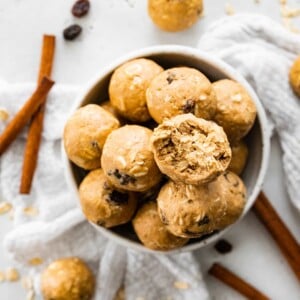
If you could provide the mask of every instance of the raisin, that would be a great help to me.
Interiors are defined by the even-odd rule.
[[[136,182],[136,178],[127,174],[121,172],[117,169],[113,170],[110,170],[108,173],[109,176],[115,176],[119,181],[121,185],[126,185],[130,183],[134,183]]]
[[[106,199],[110,202],[114,203],[112,204],[118,204],[116,205],[128,203],[128,199],[129,197],[127,193],[122,193],[115,190],[113,190],[110,194],[109,192],[108,199]]]
[[[175,74],[172,73],[168,73],[168,77],[166,79],[169,85],[170,84],[175,80]]]
[[[200,226],[204,225],[209,224],[210,220],[208,216],[206,215],[198,222],[198,226]]]
[[[87,0],[79,0],[75,2],[72,8],[72,12],[73,16],[77,17],[81,17],[85,16],[88,12],[90,8],[90,2]]]
[[[226,254],[232,251],[232,246],[227,240],[223,239],[220,240],[216,243],[214,247],[216,251],[222,254]]]
[[[76,24],[74,24],[64,29],[63,34],[64,38],[67,40],[73,40],[78,36],[79,36],[82,30],[82,27]]]
[[[194,113],[195,107],[195,101],[190,99],[186,101],[185,105],[182,106],[182,109],[184,113]]]

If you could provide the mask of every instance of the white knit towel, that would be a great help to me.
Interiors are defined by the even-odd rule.
[[[31,195],[26,197],[18,195],[24,138],[24,133],[0,159],[0,190],[2,199],[12,202],[15,208],[15,227],[5,238],[5,246],[15,261],[28,268],[27,261],[34,257],[41,257],[46,261],[41,267],[55,258],[66,256],[78,256],[87,261],[98,275],[98,281],[96,299],[110,300],[124,280],[127,299],[134,300],[139,297],[149,300],[170,298],[176,300],[209,299],[197,262],[190,252],[173,256],[147,255],[127,250],[104,239],[86,222],[75,202],[67,190],[63,172],[60,154],[60,139],[65,121],[76,92],[73,88],[57,85],[53,89],[47,103],[45,126],[37,170]],[[300,173],[299,158],[300,153],[299,126],[300,115],[299,108],[299,100],[293,94],[289,86],[287,77],[288,69],[296,54],[300,52],[299,37],[288,32],[270,19],[261,16],[243,15],[226,18],[215,23],[202,38],[199,44],[200,48],[222,58],[239,70],[254,87],[267,110],[279,134],[283,150],[288,190],[293,203],[300,209],[299,193],[296,189],[300,187],[299,177]],[[9,85],[0,83],[0,107],[4,107],[13,115],[32,92],[35,85]],[[37,206],[40,212],[34,219],[24,216],[22,209],[28,205]],[[186,282],[189,288],[184,290],[175,289],[173,285],[176,280]],[[0,124],[0,133],[3,129],[5,124]]]

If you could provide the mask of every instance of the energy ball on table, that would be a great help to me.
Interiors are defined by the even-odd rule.
[[[240,141],[231,146],[232,154],[232,158],[228,168],[228,170],[233,172],[238,175],[240,175],[243,171],[247,161],[248,153],[248,148],[245,142],[244,141]]]
[[[187,243],[189,239],[175,236],[168,231],[165,226],[160,219],[158,214],[156,202],[150,201],[142,206],[137,213],[132,222],[135,231],[137,235],[143,244],[148,248],[155,250],[159,250],[164,251],[173,249],[181,247]]]
[[[137,200],[136,195],[132,192],[117,191],[107,180],[102,169],[98,169],[90,172],[84,179],[80,185],[79,190],[80,203],[84,214],[88,220],[98,225],[108,228],[126,223],[131,220],[132,217],[135,212],[137,205]]]
[[[188,28],[192,26],[199,18],[203,10],[203,1],[201,0],[148,0],[148,12],[153,22],[162,30],[174,32],[183,30]]]
[[[294,62],[290,69],[289,77],[290,83],[296,95],[297,94],[300,98],[300,55]]]
[[[94,293],[95,285],[95,281],[94,276],[88,267],[83,261],[75,257],[66,258],[57,260],[51,263],[47,268],[42,274],[41,279],[41,288],[44,300],[83,300],[83,299],[87,300],[91,299]]]
[[[238,176],[227,171],[225,174],[220,176],[214,181],[205,185],[187,185],[183,183],[170,181],[161,189],[157,199],[159,215],[162,221],[170,232],[177,236],[192,238],[200,237],[203,235],[212,233],[214,231],[222,229],[236,221],[242,213],[245,203],[245,197],[246,191],[243,183]]]
[[[165,121],[155,129],[151,141],[155,160],[161,172],[165,174],[175,181],[179,181],[188,184],[193,184],[197,185],[206,183],[214,179],[227,169],[231,158],[231,149],[225,133],[222,128],[213,122],[198,118],[191,114],[186,114],[177,116]]]
[[[150,116],[146,104],[146,90],[154,77],[163,71],[163,68],[161,67],[153,61],[148,59],[140,58],[127,62],[116,69],[111,78],[109,86],[109,94],[111,103],[121,116],[135,122],[144,122],[150,120]]]
[[[100,162],[101,152],[105,141],[110,132],[119,127],[119,121],[111,114],[98,105],[90,104],[80,108],[70,117],[65,126],[64,131],[64,144],[67,155],[70,160],[81,168],[89,170],[99,168],[100,166]]]
[[[256,108],[254,103],[250,96],[243,86],[237,82],[227,79],[223,79],[213,83],[213,87],[215,91],[217,100],[217,106],[216,113],[214,119],[220,126],[222,126],[230,141],[237,141],[244,137],[248,133],[252,127],[254,123],[256,116]]]
[[[164,71],[154,78],[146,92],[147,103],[150,114],[157,123],[161,123],[164,120],[180,114],[192,113],[198,117],[206,119],[210,119],[214,117],[216,106],[216,97],[211,83],[206,76],[196,69],[187,67],[177,67]]]
[[[135,125],[126,125],[112,132],[108,137],[104,146],[101,161],[102,168],[106,176],[113,186],[119,189],[141,192],[148,190],[160,182],[162,176],[155,162],[151,148],[150,139],[152,135],[152,131],[146,127]]]

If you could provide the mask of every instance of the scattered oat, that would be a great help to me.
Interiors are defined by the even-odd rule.
[[[35,257],[31,259],[28,261],[29,264],[35,266],[39,265],[43,263],[43,260],[39,257]]]
[[[280,4],[285,5],[287,4],[287,0],[280,0]]]
[[[225,13],[228,15],[233,15],[235,14],[235,10],[232,4],[228,2],[225,4]]]
[[[299,34],[300,32],[299,28],[298,28],[293,24],[291,19],[289,18],[283,18],[282,21],[283,19],[283,24],[286,29],[294,33],[295,33]]]
[[[8,212],[12,209],[12,205],[10,203],[6,202],[0,202],[0,214],[4,214]]]
[[[14,268],[10,268],[8,269],[7,269],[5,273],[5,277],[7,281],[12,281],[10,282],[18,281],[20,277],[19,272]]]
[[[32,290],[33,288],[33,282],[31,277],[27,276],[25,277],[23,277],[21,281],[22,287],[26,290]]]
[[[180,281],[176,281],[175,283],[174,281],[174,287],[178,289],[187,289],[189,288],[189,284],[185,282]]]
[[[34,290],[29,290],[26,295],[26,300],[34,300],[35,298],[35,294]]]
[[[3,272],[1,270],[0,273],[0,283],[4,281],[5,281],[5,276]]]
[[[0,108],[0,119],[1,121],[5,121],[9,118],[9,114],[8,111],[3,108]]]
[[[280,8],[281,14],[281,16],[284,18],[294,18],[300,16],[300,9],[298,8],[291,8],[285,5],[281,5],[281,10]]]
[[[23,210],[24,214],[28,215],[29,216],[33,217],[37,215],[38,215],[38,209],[34,207],[25,207]]]

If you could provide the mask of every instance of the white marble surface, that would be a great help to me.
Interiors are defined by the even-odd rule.
[[[118,56],[131,50],[150,45],[173,43],[194,46],[202,33],[210,22],[224,15],[224,6],[227,1],[217,0],[205,0],[205,17],[193,28],[185,32],[173,34],[161,32],[154,27],[147,15],[145,0],[91,0],[92,6],[89,16],[81,20],[74,20],[69,11],[74,0],[0,0],[0,78],[13,82],[35,81],[38,68],[42,33],[52,33],[57,35],[57,50],[53,77],[58,82],[78,84],[84,84],[102,67]],[[300,286],[277,247],[264,228],[251,212],[245,219],[224,236],[234,245],[234,251],[227,255],[218,255],[211,246],[199,251],[198,255],[205,271],[212,262],[218,261],[229,267],[238,274],[267,294],[271,299],[280,300],[284,299],[293,300],[300,299]],[[280,146],[275,136],[272,142],[272,150],[269,168],[264,187],[264,191],[272,201],[277,210],[296,237],[300,242],[300,215],[290,204],[284,188]],[[254,0],[230,1],[237,11],[262,13],[270,16],[280,21],[279,0],[262,0],[257,5]],[[213,298],[219,300],[244,298],[216,280],[206,276],[210,291]],[[0,283],[0,300],[17,300],[25,299],[25,294],[19,282],[15,283]],[[61,37],[62,29],[75,21],[83,25],[84,31],[81,37],[73,42],[65,42]],[[7,216],[0,216],[0,241],[12,226]],[[0,271],[12,265],[0,245]],[[300,7],[300,0],[289,0],[289,5]],[[295,20],[296,24],[300,27],[300,20]]]

